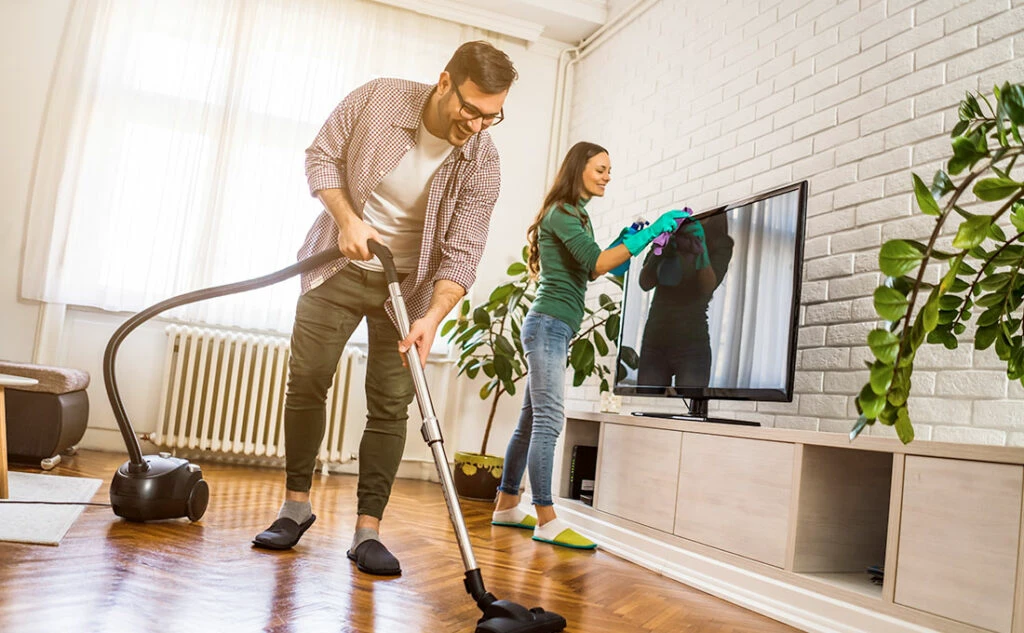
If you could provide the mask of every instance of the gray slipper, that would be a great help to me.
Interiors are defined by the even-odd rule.
[[[353,550],[349,550],[346,554],[349,559],[357,563],[357,568],[362,572],[374,575],[389,576],[396,576],[402,574],[399,562],[379,540],[370,539],[363,542]]]
[[[301,524],[289,518],[279,518],[273,522],[269,528],[256,536],[252,542],[257,547],[278,550],[286,550],[292,548],[313,523],[316,519],[316,515],[312,515]]]

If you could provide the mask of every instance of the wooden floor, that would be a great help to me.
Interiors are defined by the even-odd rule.
[[[358,572],[346,558],[354,523],[355,477],[336,474],[314,481],[313,505],[319,519],[293,551],[276,553],[251,548],[250,539],[273,520],[283,491],[282,471],[202,464],[213,493],[209,509],[201,522],[171,521],[154,524],[128,524],[103,507],[87,507],[58,547],[0,543],[0,632],[9,633],[49,631],[96,632],[167,632],[380,633],[473,632],[479,612],[462,586],[463,568],[438,484],[399,479],[385,518],[384,540],[402,563],[404,576],[378,580]],[[574,633],[775,633],[794,629],[670,580],[603,552],[577,552],[533,542],[528,531],[490,526],[488,503],[462,502],[475,551],[489,591],[500,597],[562,613]],[[106,481],[125,458],[114,454],[85,452],[69,459],[52,474],[97,477]],[[108,503],[106,483],[93,500]]]

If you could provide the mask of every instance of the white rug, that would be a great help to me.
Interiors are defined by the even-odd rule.
[[[38,544],[57,545],[86,506],[76,505],[10,504],[0,501],[0,541],[8,541]],[[52,501],[65,502],[89,502],[103,481],[99,479],[72,477],[14,472],[8,472],[10,500]]]

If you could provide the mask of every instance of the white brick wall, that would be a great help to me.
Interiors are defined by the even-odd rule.
[[[911,169],[927,179],[950,155],[948,132],[956,122],[956,107],[965,90],[991,91],[992,84],[1024,77],[1024,1],[1015,0],[720,0],[715,2],[661,0],[576,65],[569,140],[591,140],[610,148],[614,177],[605,199],[591,204],[600,236],[609,236],[640,214],[651,219],[665,209],[687,205],[699,210],[794,180],[808,179],[810,193],[796,384],[793,404],[718,402],[718,412],[783,427],[847,432],[854,418],[854,396],[866,377],[863,361],[870,357],[863,336],[876,322],[870,296],[879,281],[877,251],[884,239],[927,236],[932,222],[912,208]],[[970,344],[953,352],[927,344],[919,354],[910,408],[920,439],[1024,445],[1024,387],[1008,383],[993,353],[974,353]],[[625,408],[680,410],[682,403],[634,399]],[[583,387],[569,391],[569,407],[596,408]],[[870,433],[891,436],[891,429],[876,427]]]

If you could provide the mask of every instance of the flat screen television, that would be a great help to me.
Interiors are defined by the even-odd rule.
[[[633,262],[625,279],[614,393],[629,396],[689,398],[689,414],[633,413],[681,419],[708,420],[708,400],[792,401],[794,379],[808,182],[801,181],[694,215],[666,240],[658,240]]]

